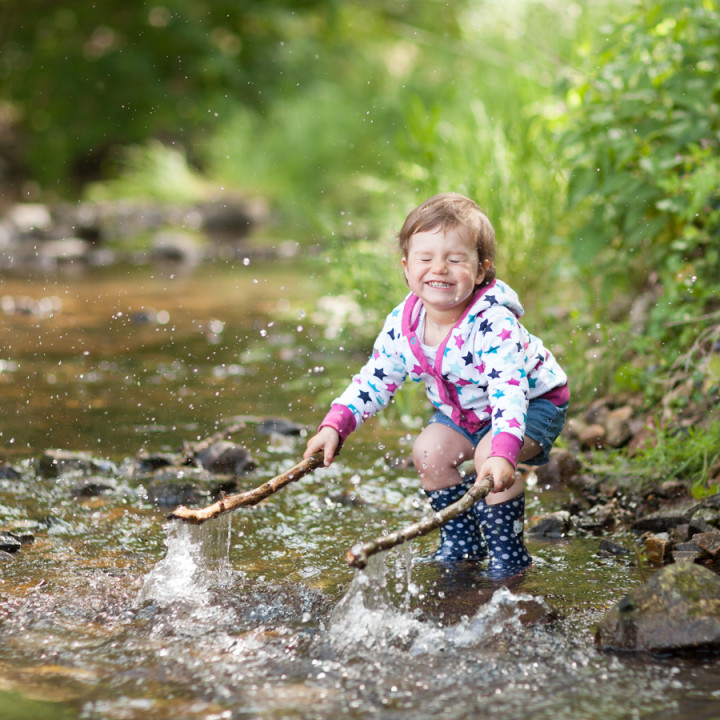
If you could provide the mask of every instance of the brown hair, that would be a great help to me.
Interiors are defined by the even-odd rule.
[[[477,204],[470,199],[457,193],[443,193],[431,197],[416,208],[409,214],[398,236],[400,249],[403,257],[407,257],[410,239],[415,233],[424,232],[438,228],[445,230],[449,228],[457,228],[472,240],[477,250],[480,264],[489,263],[482,284],[487,286],[495,277],[496,240],[494,229],[490,221]]]

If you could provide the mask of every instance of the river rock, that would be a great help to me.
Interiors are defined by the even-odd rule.
[[[21,541],[18,537],[11,533],[3,531],[4,532],[0,532],[0,550],[9,553],[14,553],[18,551],[22,545]]]
[[[608,557],[620,557],[629,555],[630,551],[626,547],[607,539],[602,539],[599,544],[597,552],[598,555]]]
[[[68,473],[85,474],[99,473],[108,474],[115,472],[115,466],[108,461],[97,459],[87,453],[57,449],[47,449],[38,461],[38,471],[43,477],[50,478],[60,477]]]
[[[180,265],[186,268],[192,268],[196,266],[202,261],[205,251],[194,235],[177,231],[161,231],[153,237],[151,249],[151,257],[154,262]]]
[[[6,463],[0,463],[0,479],[5,480],[19,480],[22,476],[21,472],[16,469],[10,465]]]
[[[173,508],[179,505],[192,505],[207,504],[210,497],[209,493],[201,489],[194,483],[187,481],[156,480],[148,483],[146,489],[150,500],[155,506],[163,508]]]
[[[672,510],[649,514],[638,519],[632,524],[632,530],[639,532],[645,532],[647,531],[655,533],[662,532],[668,532],[677,526],[688,523],[688,518],[686,513],[679,511]]]
[[[255,467],[255,463],[250,454],[245,448],[229,441],[219,441],[197,453],[197,460],[203,468],[209,472],[218,474],[243,475]]]
[[[630,424],[634,410],[629,406],[624,406],[610,411],[605,419],[605,441],[608,446],[615,448],[623,447],[632,437],[632,432]]]
[[[704,532],[693,535],[692,540],[695,544],[712,557],[715,558],[720,554],[720,532],[716,531],[711,532]]]
[[[643,585],[633,590],[605,615],[596,631],[595,642],[598,648],[659,653],[692,650],[720,650],[720,577],[704,567],[691,563],[682,563],[667,566],[657,572]]]
[[[150,454],[141,454],[136,458],[134,472],[139,475],[151,473],[161,468],[165,468],[180,464],[181,459],[178,454],[164,453],[154,453]]]
[[[538,480],[542,484],[550,484],[552,485],[563,484],[578,473],[581,467],[580,462],[574,453],[567,449],[553,448],[550,452],[549,462],[544,465],[533,468]]]
[[[673,545],[667,533],[663,533],[653,534],[649,533],[643,537],[643,548],[645,556],[653,565],[662,565],[670,561]]]
[[[601,449],[605,447],[606,443],[606,431],[604,426],[599,424],[591,424],[580,428],[578,434],[578,439],[583,449]]]
[[[571,528],[571,517],[569,512],[562,510],[546,515],[542,517],[528,528],[527,532],[531,535],[538,537],[553,538],[553,539],[565,537]]]
[[[304,426],[286,419],[280,418],[268,418],[258,423],[256,430],[259,435],[266,435],[277,434],[287,436],[299,436],[304,429]]]

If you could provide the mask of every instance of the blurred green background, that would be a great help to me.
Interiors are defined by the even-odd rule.
[[[273,224],[263,234],[294,239],[309,250],[321,248],[327,293],[359,301],[368,317],[365,327],[348,327],[342,342],[366,343],[403,282],[395,266],[394,234],[410,209],[435,192],[453,190],[476,198],[496,226],[500,251],[499,274],[517,288],[530,311],[529,327],[554,347],[572,376],[577,408],[602,395],[633,396],[648,409],[663,410],[665,420],[691,403],[706,404],[709,440],[720,440],[720,424],[713,415],[720,398],[720,181],[720,11],[717,1],[475,0],[398,2],[385,0],[171,0],[155,3],[106,0],[101,3],[0,0],[0,178],[3,206],[18,200],[53,202],[60,200],[187,202],[233,193],[262,199],[271,205]]]

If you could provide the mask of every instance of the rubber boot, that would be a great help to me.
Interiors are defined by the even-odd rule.
[[[501,580],[520,573],[531,565],[532,559],[523,541],[525,497],[523,493],[503,503],[492,505],[479,502],[474,507],[480,520],[480,524],[488,545],[490,560],[486,573],[490,579]]]
[[[447,522],[440,528],[441,538],[439,546],[432,556],[431,560],[447,563],[452,563],[464,560],[482,560],[488,556],[488,548],[479,526],[476,511],[477,504],[461,515]],[[474,483],[475,475],[465,478],[460,484],[439,490],[425,491],[433,511],[438,512],[462,497]]]

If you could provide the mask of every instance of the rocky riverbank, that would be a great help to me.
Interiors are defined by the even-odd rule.
[[[136,264],[152,262],[170,263],[190,269],[205,259],[218,258],[233,259],[245,256],[254,249],[249,241],[253,229],[268,222],[270,210],[264,203],[234,196],[228,196],[184,206],[122,201],[107,203],[66,203],[54,205],[35,203],[17,203],[9,206],[0,218],[0,271],[52,271],[104,266],[122,262]],[[295,246],[287,245],[274,251],[291,255]]]

